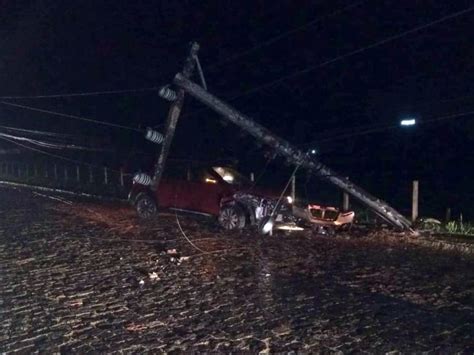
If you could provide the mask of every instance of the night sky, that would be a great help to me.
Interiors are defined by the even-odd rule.
[[[473,216],[474,194],[474,113],[474,72],[474,10],[378,45],[382,41],[474,6],[474,1],[373,1],[131,1],[36,1],[0,0],[0,96],[23,96],[157,87],[169,83],[182,66],[190,40],[201,44],[200,57],[209,90],[289,141],[305,149],[316,148],[322,162],[399,208],[408,207],[410,181],[418,178],[426,213],[439,214],[449,205],[457,213]],[[174,157],[197,159],[237,158],[243,171],[260,171],[269,152],[255,145],[250,137],[239,134],[233,126],[222,126],[217,115],[188,97],[172,151]],[[169,105],[152,90],[125,94],[64,98],[8,100],[16,103],[136,127],[156,126],[164,123]],[[3,125],[73,134],[112,146],[114,154],[80,156],[83,160],[125,162],[136,155],[152,157],[157,148],[137,134],[0,105],[0,120]],[[283,177],[288,171],[277,158],[267,170]],[[399,127],[399,120],[415,117],[419,124],[413,127]],[[0,142],[1,149],[11,148],[12,144]],[[433,120],[453,115],[451,119]],[[65,156],[72,153],[54,151]]]

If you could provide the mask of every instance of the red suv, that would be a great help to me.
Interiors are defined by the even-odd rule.
[[[266,217],[273,213],[276,224],[295,223],[291,207],[285,196],[278,205],[278,210],[275,209],[279,194],[268,190],[257,188],[245,177],[234,169],[224,166],[218,166],[178,164],[169,161],[157,191],[152,191],[149,187],[134,183],[128,199],[135,207],[140,218],[150,218],[156,215],[158,207],[189,211],[218,217],[219,224],[226,229],[241,229],[248,225],[257,225]]]

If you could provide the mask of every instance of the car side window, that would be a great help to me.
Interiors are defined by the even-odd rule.
[[[191,181],[196,182],[207,184],[217,184],[218,182],[217,178],[210,173],[207,168],[196,168],[191,170]]]
[[[177,180],[188,180],[188,170],[186,166],[182,165],[170,165],[166,166],[163,172],[163,177],[168,179]]]

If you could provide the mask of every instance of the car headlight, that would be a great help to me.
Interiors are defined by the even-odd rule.
[[[290,205],[291,204],[293,203],[293,199],[292,196],[286,196],[287,201]]]

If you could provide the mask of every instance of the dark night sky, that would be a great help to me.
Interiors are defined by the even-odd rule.
[[[474,11],[334,62],[242,96],[246,92],[283,77],[472,6],[474,1],[373,1],[188,1],[38,1],[0,0],[0,96],[47,94],[152,87],[169,83],[182,65],[189,41],[196,40],[201,44],[200,58],[210,91],[225,99],[234,98],[232,104],[293,143],[300,145],[314,140],[322,161],[388,201],[396,200],[391,194],[405,194],[411,179],[419,178],[427,201],[431,198],[443,206],[457,204],[466,210],[473,208],[474,115],[403,129],[398,127],[371,134],[350,136],[368,128],[396,125],[402,117],[414,116],[420,121],[474,110],[474,48],[473,44]],[[232,127],[220,125],[215,114],[189,99],[185,108],[186,116],[181,120],[173,155],[205,159],[234,156],[245,162],[261,162],[262,150],[255,148],[250,139],[236,134]],[[139,127],[164,123],[168,106],[153,91],[137,94],[39,100],[16,100],[17,103]],[[116,150],[117,160],[126,159],[131,149],[153,152],[153,146],[143,142],[141,136],[41,114],[0,106],[0,122],[25,128],[44,129],[110,139]],[[320,21],[253,51],[246,51],[292,29],[297,28],[320,16]],[[355,3],[352,8],[333,16],[329,14]]]

